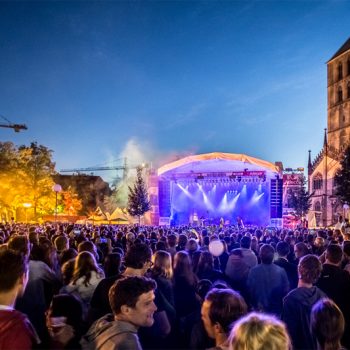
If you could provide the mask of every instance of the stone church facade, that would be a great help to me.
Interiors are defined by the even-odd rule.
[[[327,129],[325,129],[323,148],[313,161],[311,159],[311,153],[309,150],[308,175],[308,186],[309,192],[313,194],[312,199],[312,204],[309,213],[309,226],[328,226],[336,223],[338,219],[339,215],[349,216],[349,210],[344,207],[335,196],[334,185],[334,177],[339,167],[339,163],[342,157],[342,153],[346,147],[350,144],[350,37],[327,63]]]

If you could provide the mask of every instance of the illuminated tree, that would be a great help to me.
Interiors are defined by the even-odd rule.
[[[36,218],[38,213],[43,214],[49,211],[49,208],[54,207],[54,194],[52,190],[54,183],[52,177],[55,173],[55,164],[52,160],[52,151],[43,145],[39,145],[35,142],[32,142],[29,147],[27,146],[20,146],[18,150],[19,160],[18,170],[21,181],[24,184],[26,192],[33,206],[34,216]]]
[[[54,164],[51,159],[53,152],[44,146],[31,143],[30,146],[21,146],[17,148],[10,142],[0,143],[0,205],[7,211],[7,216],[11,215],[15,216],[18,208],[23,207],[23,203],[30,203],[35,217],[38,213],[42,214],[50,212],[55,205],[55,198],[52,189],[53,184],[52,175],[55,173]]]
[[[80,199],[79,198],[77,193],[73,190],[71,186],[69,186],[67,190],[61,192],[60,194],[64,212],[70,215],[77,215],[78,213],[82,208],[82,200]]]
[[[137,178],[133,188],[129,187],[128,203],[127,210],[131,216],[137,217],[140,225],[140,219],[146,212],[150,210],[150,202],[148,198],[148,195],[144,180],[142,176],[142,172],[143,168],[138,166],[137,171]]]

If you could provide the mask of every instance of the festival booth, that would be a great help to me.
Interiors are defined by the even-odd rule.
[[[149,183],[149,190],[152,208],[151,213],[152,224],[167,225],[178,225],[189,224],[203,226],[212,224],[233,225],[261,225],[282,226],[282,187],[283,181],[279,173],[279,169],[272,163],[242,154],[216,153],[210,153],[190,156],[162,166],[154,176],[150,176]]]

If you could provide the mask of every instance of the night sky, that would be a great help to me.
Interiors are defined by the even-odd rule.
[[[167,1],[152,2],[148,1],[71,1],[8,2],[0,1],[0,114],[15,123],[26,123],[29,129],[18,134],[10,129],[0,128],[0,140],[13,142],[18,145],[37,141],[53,150],[57,169],[112,164],[113,160],[127,155],[134,164],[147,161],[157,165],[183,155],[218,151],[234,153],[243,153],[272,162],[281,160],[286,167],[306,167],[308,150],[315,156],[321,149],[327,116],[326,63],[350,35],[350,1],[211,1],[207,2]]]

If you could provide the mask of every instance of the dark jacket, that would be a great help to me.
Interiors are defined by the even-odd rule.
[[[278,259],[274,261],[275,264],[281,267],[286,271],[290,286],[290,290],[297,288],[298,280],[298,276],[297,267],[296,265],[291,263],[286,259],[282,258],[278,258]]]
[[[310,288],[300,287],[293,290],[284,298],[283,305],[282,320],[286,323],[293,345],[293,349],[316,349],[316,343],[311,335],[310,328],[310,315],[312,307],[317,301],[326,296],[326,294],[316,287],[314,286]]]

